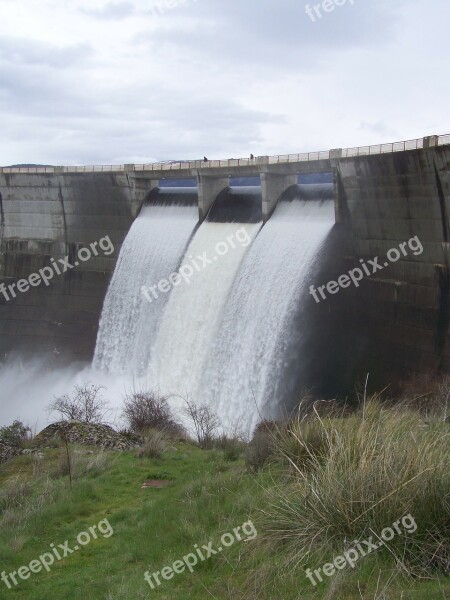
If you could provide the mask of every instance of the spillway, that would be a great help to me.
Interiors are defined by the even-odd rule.
[[[150,302],[142,293],[142,286],[150,287],[156,285],[176,270],[180,263],[190,238],[198,220],[197,192],[190,189],[174,191],[168,188],[154,191],[150,198],[133,224],[123,244],[112,280],[107,292],[100,322],[93,364],[94,368],[119,373],[128,373],[141,375],[147,370],[156,336],[169,293],[159,293],[157,298]]]
[[[197,229],[196,191],[186,190],[178,195],[169,190],[154,192],[152,200],[147,202],[125,240],[106,298],[100,324],[94,363],[96,369],[145,377],[146,385],[167,396],[186,398],[209,405],[217,414],[225,427],[238,423],[244,431],[249,432],[260,418],[275,417],[287,386],[288,369],[299,360],[304,349],[297,330],[303,294],[323,244],[334,223],[334,203],[330,198],[330,185],[290,187],[267,223],[263,227],[260,186],[227,188],[218,196],[206,219]],[[175,272],[180,273],[168,291],[149,301],[141,293],[142,286],[152,287]],[[301,329],[308,326],[300,317]]]
[[[219,328],[209,351],[209,359],[206,363],[199,395],[220,417],[225,426],[237,424],[245,431],[250,431],[262,417],[272,417],[277,415],[284,384],[285,368],[290,361],[287,355],[292,324],[300,308],[300,300],[322,246],[334,223],[334,203],[328,200],[298,200],[301,195],[295,188],[289,200],[280,202],[272,217],[262,229],[246,256],[232,287]]]
[[[216,334],[227,298],[245,255],[262,224],[260,187],[253,188],[227,189],[217,199],[206,221],[200,226],[186,252],[181,269],[194,271],[188,283],[184,282],[173,291],[166,307],[149,369],[149,379],[164,394],[186,397],[198,402],[202,400],[198,393],[202,374]]]

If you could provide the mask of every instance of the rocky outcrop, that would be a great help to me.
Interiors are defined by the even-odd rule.
[[[50,425],[40,432],[34,440],[36,446],[43,447],[50,445],[54,438],[58,438],[66,440],[70,443],[97,446],[113,450],[125,451],[134,448],[139,445],[139,437],[131,434],[125,435],[117,432],[109,426],[101,424],[85,423],[78,421],[61,421]]]

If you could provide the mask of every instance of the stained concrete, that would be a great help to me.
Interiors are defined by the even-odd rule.
[[[352,350],[348,348],[349,358],[359,375],[370,373],[374,382],[385,384],[423,372],[448,372],[450,368],[450,258],[449,229],[450,201],[449,146],[338,161],[337,169],[341,204],[346,215],[341,225],[346,239],[342,252],[344,263],[349,269],[359,266],[359,259],[369,260],[378,255],[382,264],[387,252],[417,235],[424,249],[422,254],[415,256],[408,248],[408,255],[361,282],[360,288],[352,287],[339,293],[339,299],[330,301],[339,316],[355,334],[355,352],[360,353],[357,360],[351,358]]]
[[[63,358],[88,359],[92,356],[100,314],[109,279],[114,269],[121,245],[143,201],[150,183],[142,179],[136,180],[124,173],[111,173],[48,175],[0,174],[0,283],[11,284],[50,264],[50,258],[59,259],[69,255],[72,264],[79,249],[108,235],[115,248],[114,253],[107,257],[101,252],[95,257],[51,281],[49,287],[38,286],[8,301],[0,293],[0,357],[15,351],[28,354],[49,352],[58,360]]]

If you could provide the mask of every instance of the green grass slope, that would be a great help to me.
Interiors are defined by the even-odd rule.
[[[11,573],[30,563],[67,540],[71,549],[77,545],[76,536],[107,518],[114,533],[108,538],[97,532],[97,538],[51,566],[49,573],[44,569],[25,580],[20,579],[10,590],[0,579],[0,598],[15,600],[129,600],[149,598],[176,600],[234,599],[238,600],[365,599],[441,600],[448,597],[449,587],[444,579],[415,580],[401,576],[385,555],[368,556],[353,570],[347,569],[314,588],[305,576],[302,566],[289,564],[282,546],[275,546],[265,534],[264,530],[273,490],[284,484],[285,473],[275,463],[253,475],[248,472],[242,460],[228,461],[223,451],[216,450],[204,451],[192,444],[176,443],[159,459],[137,459],[134,452],[103,454],[97,464],[80,471],[70,488],[68,476],[58,471],[62,449],[45,450],[41,459],[23,455],[0,466],[0,509],[1,513],[0,572]],[[238,541],[195,566],[192,573],[186,570],[152,588],[144,579],[144,572],[158,572],[212,542],[211,547],[218,550],[222,534],[229,533],[251,520],[259,534],[256,539]],[[170,482],[165,488],[142,488],[143,481],[158,479]],[[72,451],[82,456],[88,449],[73,447]]]

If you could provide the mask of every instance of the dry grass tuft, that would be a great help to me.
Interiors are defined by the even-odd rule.
[[[372,397],[350,416],[329,415],[322,418],[316,410],[294,420],[287,429],[279,429],[276,438],[277,452],[289,468],[290,484],[273,492],[271,508],[266,512],[266,528],[269,538],[287,546],[290,561],[297,564],[306,560],[312,552],[328,556],[334,548],[342,551],[345,541],[362,540],[379,533],[405,515],[411,514],[417,524],[417,531],[411,534],[399,535],[385,545],[399,564],[407,565],[408,572],[419,573],[445,569],[448,553],[445,549],[445,538],[449,535],[448,506],[449,477],[448,452],[448,424],[438,420],[431,422],[407,406],[385,406],[378,397]]]

